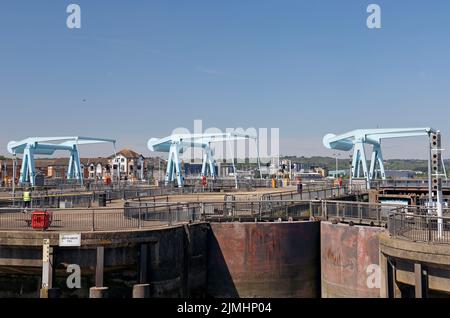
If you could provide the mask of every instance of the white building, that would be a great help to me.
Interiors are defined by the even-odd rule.
[[[145,158],[141,155],[129,149],[125,149],[118,152],[115,157],[111,158],[111,164],[113,168],[113,176],[118,176],[118,169],[120,169],[120,175],[121,179],[125,178],[130,179],[144,180],[145,174]]]

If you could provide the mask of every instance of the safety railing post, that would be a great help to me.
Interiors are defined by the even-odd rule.
[[[376,207],[377,219],[378,225],[381,225],[381,206],[377,205]]]
[[[358,203],[358,208],[357,206],[358,210],[358,218],[361,223],[362,221],[362,209],[361,204]]]
[[[336,211],[337,215],[339,215],[340,207],[340,206],[339,202],[336,202],[336,209],[337,213]]]
[[[92,220],[91,218],[92,222],[91,227],[92,227],[92,231],[95,231],[95,209],[92,209]]]
[[[168,219],[168,225],[171,226],[172,224],[172,212],[169,204]]]
[[[393,227],[393,236],[396,237],[397,235],[397,213],[398,212],[394,211],[393,216],[393,223],[392,221]]]
[[[259,202],[258,200],[258,208],[260,222],[262,219],[262,202],[264,202],[260,200]]]
[[[138,227],[140,230],[141,226],[141,205],[139,201],[138,216]]]

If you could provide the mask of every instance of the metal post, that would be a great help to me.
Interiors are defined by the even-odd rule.
[[[139,273],[139,281],[142,285],[142,283],[146,283],[148,278],[148,245],[144,243],[140,245],[140,254]]]
[[[337,215],[339,215],[340,207],[340,206],[339,202],[336,202],[336,207]],[[345,209],[345,204],[344,206],[344,211]]]
[[[139,202],[138,215],[138,227],[140,230],[141,226],[141,205]]]
[[[428,185],[429,205],[428,214],[432,214],[432,209],[431,211],[432,205],[432,161],[432,150],[431,133],[429,133],[429,148],[428,167]]]
[[[15,199],[16,181],[16,171],[17,159],[16,154],[14,151],[13,158],[13,178],[12,183],[13,201],[13,206],[15,206]]]
[[[48,290],[52,288],[53,280],[53,249],[50,245],[50,239],[43,239],[43,254],[42,261],[43,259],[42,272],[42,279],[41,294],[41,298],[48,298]]]
[[[98,246],[97,249],[96,264],[95,283],[96,287],[103,287],[104,269],[104,247],[102,246]]]
[[[336,160],[336,165],[335,178],[337,178],[338,174],[338,154],[337,153],[335,154]]]
[[[47,289],[41,289],[40,294],[40,298],[56,299],[61,297],[61,290],[58,288],[51,288]]]
[[[390,261],[388,256],[380,252],[379,257],[381,273],[382,281],[381,279],[380,298],[395,298],[394,291],[395,278],[394,273],[394,269]]]
[[[92,224],[91,223],[92,229],[92,231],[95,231],[95,215],[94,211],[96,210],[92,209],[92,220],[91,218]]]
[[[416,263],[414,264],[415,286],[415,298],[427,298],[428,290],[428,272],[426,268],[421,264],[420,263]]]
[[[376,207],[377,211],[377,217],[378,225],[381,225],[381,206],[377,205]]]
[[[394,210],[393,214],[391,215],[393,215],[393,219],[392,224],[393,224],[392,229],[393,227],[392,231],[393,237],[396,237],[396,232],[397,216],[396,218],[397,214],[397,210]]]
[[[148,284],[137,284],[133,286],[132,297],[133,298],[150,298],[150,285]]]
[[[204,202],[201,202],[200,204],[200,208],[201,214],[203,221],[206,221],[206,216],[205,211]]]
[[[89,293],[89,298],[108,298],[108,294],[109,288],[107,287],[91,287]]]
[[[437,236],[439,239],[443,238],[443,225],[444,227],[443,218],[443,206],[442,191],[440,188],[437,192]]]
[[[262,209],[261,204],[262,206],[262,201],[258,201],[258,205],[259,215],[260,222],[262,219]]]

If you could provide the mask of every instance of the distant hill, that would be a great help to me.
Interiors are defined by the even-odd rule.
[[[428,170],[428,164],[427,160],[407,159],[390,159],[385,161],[385,170],[409,170],[422,172],[426,174]],[[293,162],[304,164],[303,165],[306,170],[310,167],[322,167],[328,170],[335,170],[336,161],[334,157],[312,156],[314,157],[281,156],[280,159],[290,160]],[[338,159],[338,168],[341,170],[346,169],[350,169],[350,158]],[[236,165],[238,169],[256,168],[257,164],[241,164]],[[158,159],[156,157],[149,160],[156,168],[158,165]],[[450,169],[450,160],[445,160],[445,167]],[[0,160],[12,159],[4,156],[0,155]]]
[[[428,160],[406,159],[390,159],[385,161],[385,170],[405,170],[420,171],[427,174],[428,168]],[[291,160],[294,162],[298,162],[304,164],[306,167],[311,166],[319,166],[331,170],[335,169],[336,162],[335,158],[329,157],[319,157],[321,156],[306,157],[287,156],[281,158],[284,159]],[[338,161],[339,169],[350,169],[350,159],[339,159]],[[445,166],[450,168],[450,160],[445,160],[444,162]]]

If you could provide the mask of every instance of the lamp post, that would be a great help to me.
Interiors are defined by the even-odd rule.
[[[349,181],[350,191],[352,191],[352,187],[353,171],[353,155],[350,154],[349,157],[350,158],[349,162],[350,166],[349,175]]]
[[[334,177],[337,178],[338,176],[338,156],[340,156],[340,154],[336,152],[335,154],[334,152],[335,160],[336,160],[335,163],[335,173]]]

